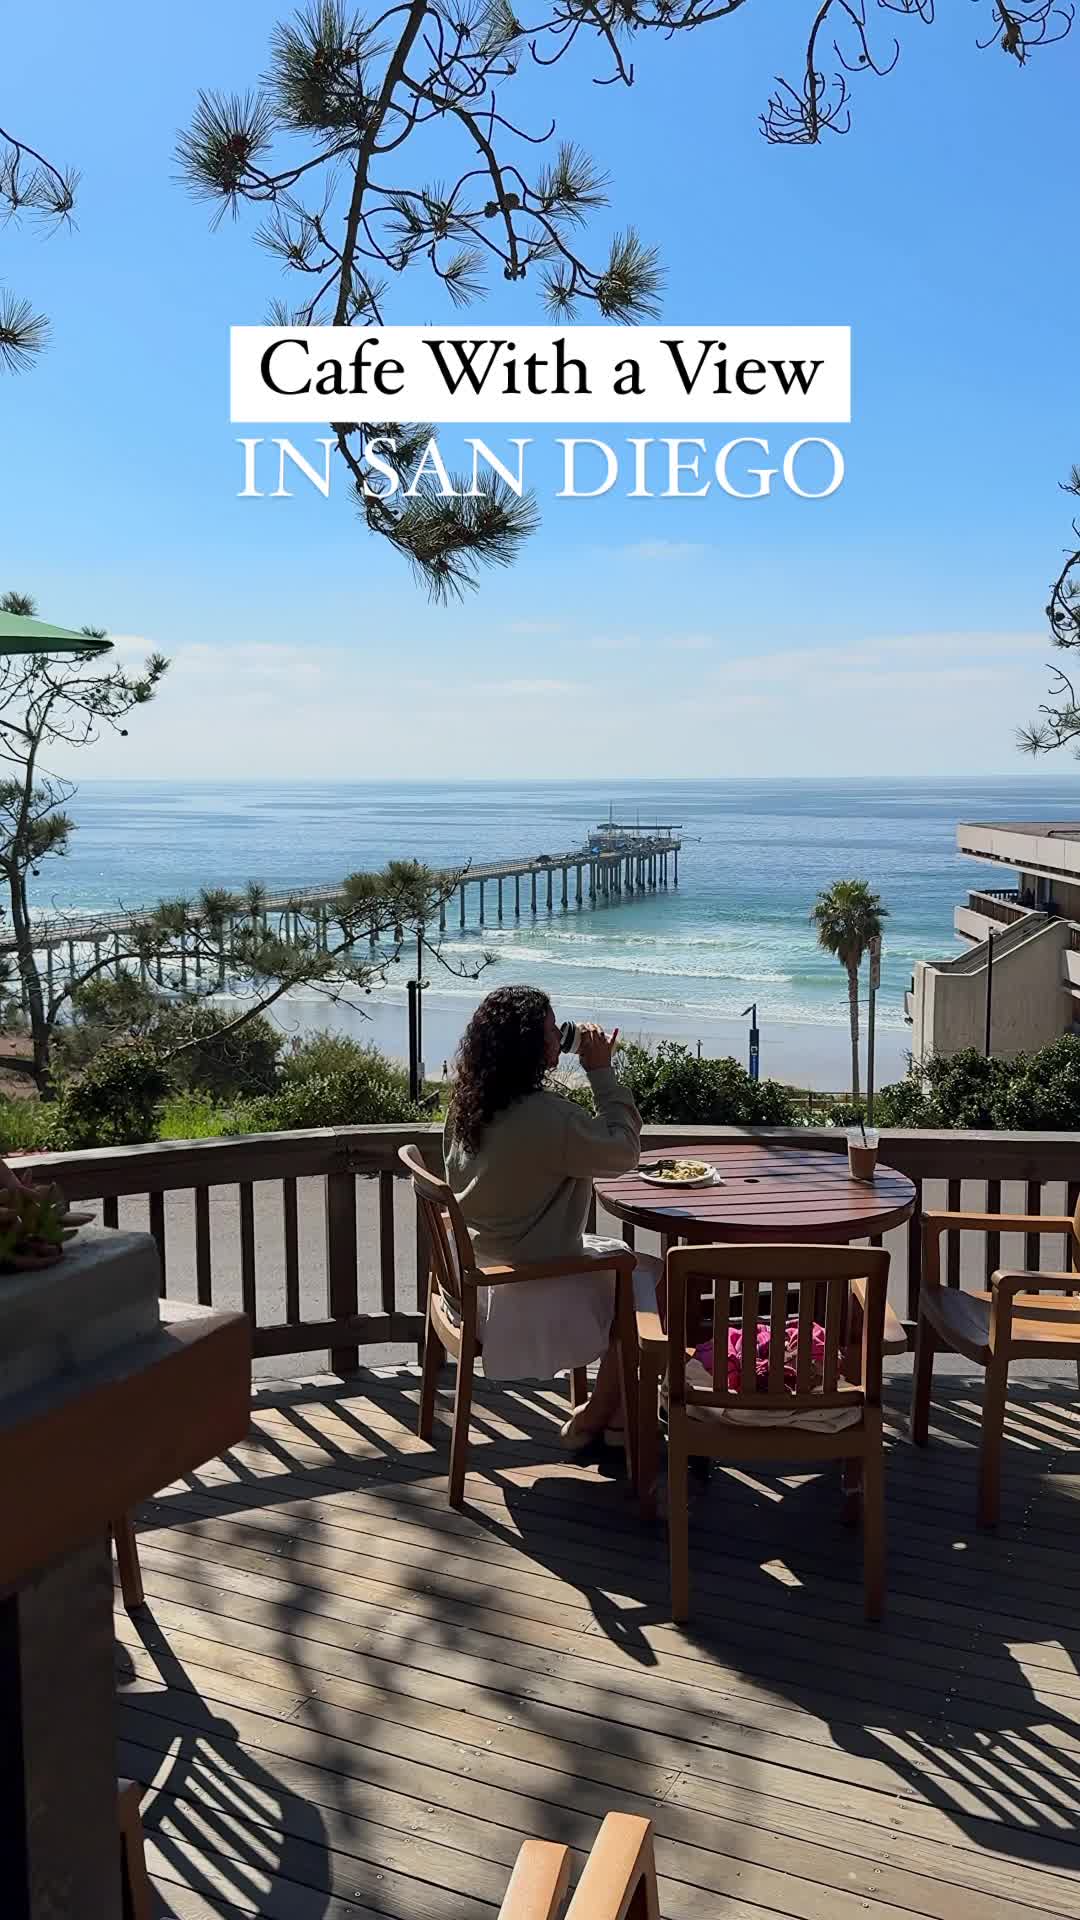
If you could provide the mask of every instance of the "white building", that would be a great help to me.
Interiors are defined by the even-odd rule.
[[[965,824],[956,829],[959,851],[1013,872],[1016,884],[972,891],[954,914],[954,929],[969,947],[952,959],[917,964],[905,1007],[913,1030],[912,1055],[916,1064],[934,1054],[950,1054],[968,1046],[983,1051],[986,1041],[989,970],[990,1049],[997,1058],[1033,1051],[1068,1032],[1080,1032],[1080,822]]]

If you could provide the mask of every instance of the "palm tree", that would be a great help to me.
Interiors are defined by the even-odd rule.
[[[860,1097],[858,978],[862,960],[872,942],[879,937],[888,911],[866,882],[859,880],[841,880],[819,893],[810,915],[811,924],[816,927],[820,947],[837,958],[847,971],[852,1059],[852,1096],[857,1101]]]

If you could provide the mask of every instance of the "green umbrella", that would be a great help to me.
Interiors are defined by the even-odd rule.
[[[0,656],[18,654],[67,654],[92,656],[110,650],[113,643],[61,628],[26,616],[0,611]]]

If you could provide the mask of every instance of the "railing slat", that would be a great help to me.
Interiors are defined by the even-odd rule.
[[[151,1192],[148,1197],[149,1203],[149,1228],[157,1246],[160,1263],[160,1272],[159,1293],[163,1297],[167,1294],[167,1279],[165,1231],[165,1215],[164,1194]]]
[[[254,1326],[257,1321],[257,1304],[253,1186],[251,1182],[241,1182],[239,1187],[240,1251],[242,1308]]]
[[[283,1324],[257,1328],[253,1336],[253,1356],[258,1358],[314,1352],[329,1347],[332,1353],[344,1350],[331,1345],[336,1340],[348,1340],[351,1344],[345,1351],[355,1351],[359,1345],[386,1344],[414,1344],[423,1340],[424,1317],[417,1313],[386,1314],[372,1313],[321,1321],[302,1322],[294,1327]]]
[[[916,1198],[914,1210],[907,1227],[907,1285],[908,1321],[914,1325],[918,1321],[919,1299],[921,1280],[923,1193],[921,1180],[916,1182]]]
[[[1065,1236],[1064,1258],[1063,1263],[1068,1270],[1075,1271],[1080,1263],[1075,1236],[1070,1233]],[[1067,1185],[1067,1212],[1075,1217],[1076,1210],[1080,1197],[1080,1181],[1070,1181]]]
[[[284,1254],[285,1258],[286,1320],[291,1326],[300,1322],[298,1225],[298,1199],[297,1180],[291,1176],[282,1180]]]
[[[953,1231],[945,1236],[947,1243],[947,1284],[951,1287],[959,1287],[960,1281],[961,1235]],[[954,1212],[960,1211],[962,1204],[962,1183],[960,1179],[949,1179],[947,1190],[947,1210]]]
[[[989,1288],[991,1276],[1000,1266],[1001,1252],[1001,1237],[999,1232],[989,1230],[986,1235],[985,1266],[986,1287]],[[1001,1182],[996,1179],[988,1179],[987,1185],[986,1212],[993,1214],[1001,1214]]]
[[[1024,1264],[1027,1271],[1037,1271],[1041,1264],[1041,1237],[1036,1232],[1025,1236]],[[1030,1214],[1042,1213],[1042,1183],[1037,1180],[1029,1180],[1026,1189],[1026,1211]]]
[[[281,1181],[285,1214],[285,1272],[286,1322],[263,1329],[274,1353],[314,1351],[324,1339],[347,1371],[360,1360],[358,1345],[391,1337],[412,1341],[422,1336],[428,1253],[421,1232],[416,1241],[416,1313],[359,1312],[356,1175],[398,1177],[397,1152],[407,1140],[417,1145],[432,1166],[439,1165],[441,1129],[425,1126],[339,1128],[194,1142],[155,1142],[140,1146],[31,1156],[26,1170],[58,1180],[72,1203],[95,1202],[106,1225],[114,1228],[149,1204],[152,1232],[164,1252],[166,1193],[179,1192],[195,1210],[195,1245],[186,1255],[185,1280],[204,1305],[222,1290],[221,1251],[212,1245],[209,1195],[216,1189]],[[1031,1200],[1034,1189],[1067,1188],[1071,1208],[1080,1194],[1075,1134],[887,1130],[882,1134],[882,1159],[914,1181],[918,1208],[924,1204],[923,1182],[946,1182],[949,1206],[961,1206],[964,1180],[993,1207],[995,1187],[1016,1182]],[[299,1280],[300,1201],[307,1210],[315,1190],[326,1196],[329,1289],[335,1302],[326,1321],[303,1321]],[[747,1137],[741,1129],[665,1125],[646,1128],[642,1144],[651,1149],[686,1149],[707,1141],[719,1144]],[[844,1154],[845,1136],[837,1129],[792,1127],[760,1130],[779,1147],[811,1148]],[[906,1230],[908,1320],[917,1316],[922,1238],[917,1217]],[[962,1255],[958,1236],[951,1236],[946,1259],[949,1282],[959,1282]],[[170,1230],[170,1288],[179,1285],[181,1249]],[[254,1314],[269,1315],[272,1303],[260,1297],[265,1277],[255,1272]],[[384,1307],[389,1287],[381,1241],[380,1290]],[[408,1282],[396,1289],[395,1299],[413,1295]],[[322,1183],[340,1179],[348,1165],[345,1183],[330,1190]],[[588,1226],[595,1229],[597,1211],[592,1207]],[[299,1181],[313,1182],[300,1196]],[[403,1249],[395,1243],[395,1265]]]
[[[384,1170],[379,1174],[378,1191],[381,1301],[384,1313],[391,1314],[395,1311],[396,1299],[395,1209],[395,1177],[392,1171]]]
[[[358,1313],[356,1174],[350,1170],[330,1172],[326,1179],[326,1256],[328,1313],[332,1322],[355,1318]],[[331,1369],[340,1374],[355,1372],[359,1365],[358,1346],[354,1344],[333,1346],[331,1350]]]
[[[212,1305],[212,1269],[209,1190],[205,1185],[195,1188],[195,1239],[197,1298],[199,1305]]]

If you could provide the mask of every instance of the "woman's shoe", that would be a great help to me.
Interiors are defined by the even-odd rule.
[[[578,1416],[575,1412],[559,1429],[558,1438],[559,1444],[565,1451],[577,1453],[602,1443],[603,1435],[596,1429],[577,1423]]]

